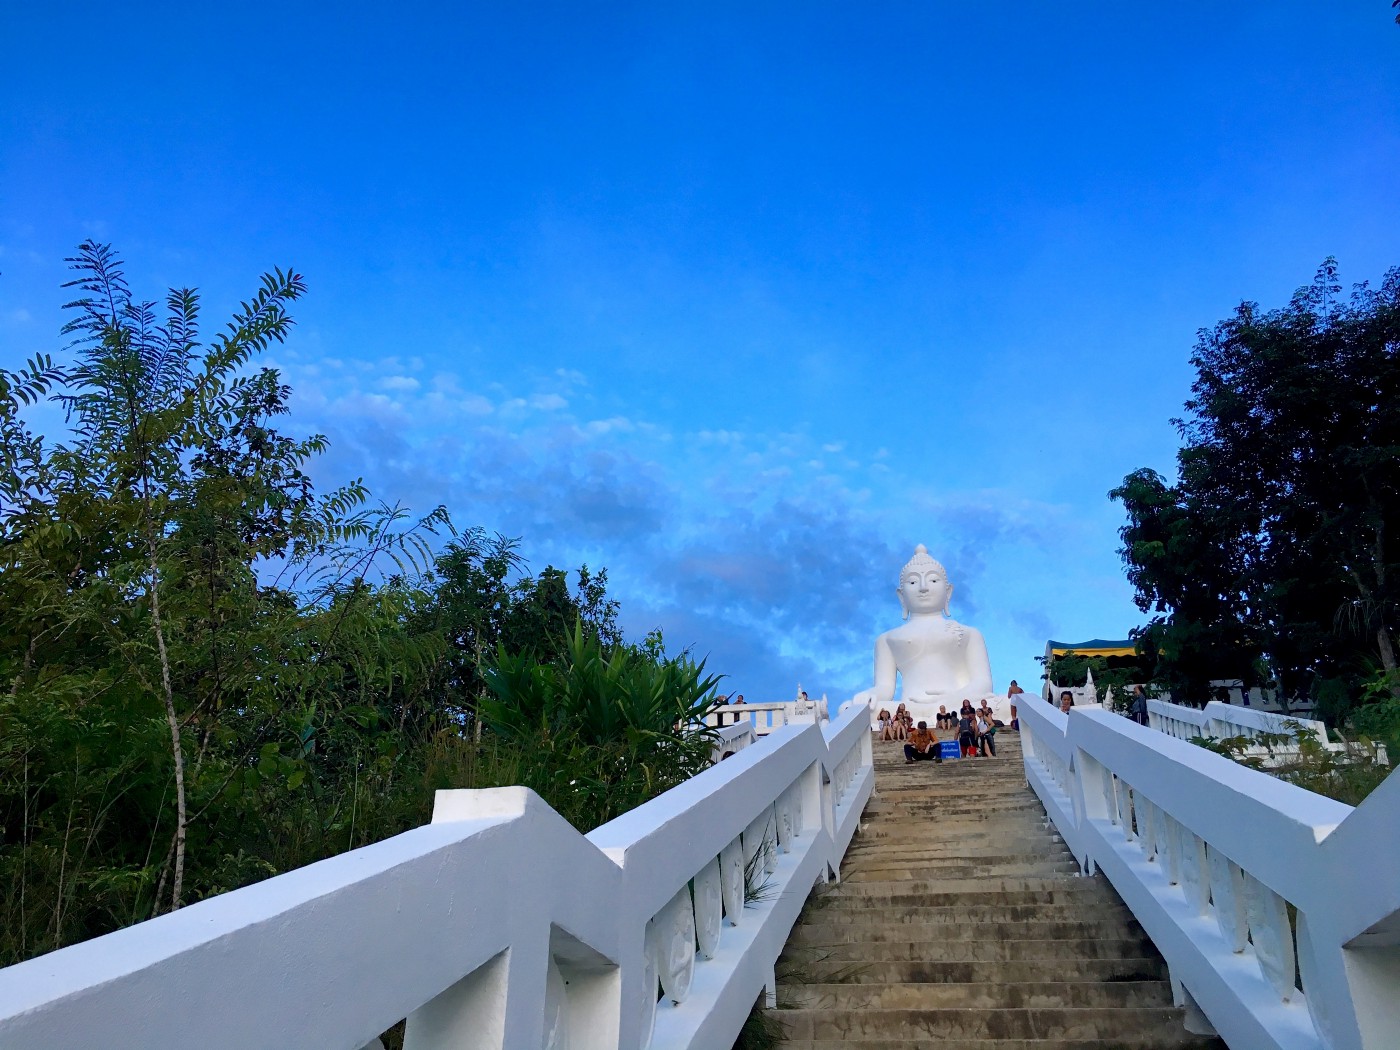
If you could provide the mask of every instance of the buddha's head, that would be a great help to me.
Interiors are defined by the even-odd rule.
[[[929,555],[924,545],[920,544],[916,548],[915,553],[901,571],[897,592],[907,620],[909,615],[947,614],[953,590],[943,566]]]

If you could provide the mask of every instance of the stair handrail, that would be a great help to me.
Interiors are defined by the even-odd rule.
[[[814,884],[838,877],[841,858],[874,783],[869,734],[862,711],[829,724],[785,727],[584,837],[527,788],[439,791],[431,824],[0,971],[0,1046],[12,1050],[92,1045],[114,1050],[200,1046],[202,1050],[266,1047],[374,1048],[380,1032],[406,1016],[405,1050],[458,1046],[627,1050],[730,1046],[756,1000],[773,1001],[776,960]]]
[[[1400,1045],[1400,998],[1395,995],[1400,956],[1400,778],[1390,778],[1355,809],[1101,710],[1074,709],[1066,716],[1045,705],[1031,705],[1020,711],[1026,778],[1086,873],[1102,870],[1167,961],[1178,1003],[1200,1010],[1230,1046],[1234,1047],[1349,1050]]]

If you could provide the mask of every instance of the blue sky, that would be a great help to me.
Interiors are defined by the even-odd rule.
[[[334,445],[315,473],[325,487],[362,474],[379,496],[521,537],[532,564],[606,566],[631,631],[662,625],[671,646],[692,645],[751,698],[790,698],[797,685],[843,698],[869,682],[872,638],[898,621],[894,576],[919,541],[946,564],[956,586],[953,614],[987,635],[996,683],[1036,681],[1045,639],[1121,635],[1140,622],[1115,554],[1120,515],[1104,494],[1140,465],[1170,472],[1195,333],[1247,298],[1277,306],[1331,254],[1348,280],[1374,280],[1400,259],[1400,30],[1386,1],[1273,3],[825,5],[821,4],[473,5],[298,5],[108,5],[81,18],[53,4],[0,6],[0,360],[58,349],[63,257],[87,236],[115,243],[151,298],[171,284],[201,287],[209,321],[226,314],[270,266],[295,266],[310,282],[293,339],[271,356],[297,390],[293,427],[327,433]]]

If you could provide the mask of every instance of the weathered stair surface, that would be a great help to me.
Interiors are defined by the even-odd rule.
[[[1018,737],[1002,731],[998,757],[905,765],[901,745],[876,742],[876,792],[865,812],[864,824],[843,861],[842,881],[813,897],[778,964],[780,1008],[771,1014],[785,1026],[785,1046],[797,1050],[1072,1050],[1225,1049],[1222,1041],[1188,1034],[1181,1011],[1173,1008],[1165,964],[1104,878],[1082,878],[1066,847],[1044,823],[1044,812],[1025,783]]]

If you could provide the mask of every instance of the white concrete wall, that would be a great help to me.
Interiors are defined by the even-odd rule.
[[[828,725],[786,726],[691,780],[583,837],[526,788],[439,792],[431,825],[0,971],[0,1045],[4,1050],[333,1048],[360,1050],[405,1016],[408,1050],[559,1048],[598,1050],[729,1047],[757,997],[774,990],[773,965],[813,885],[835,876],[873,785],[870,741],[863,717],[845,717]],[[762,900],[744,903],[744,858],[756,858],[768,884]]]
[[[1102,869],[1167,960],[1180,1001],[1203,1012],[1231,1047],[1252,1050],[1383,1050],[1400,1046],[1400,814],[1400,779],[1391,777],[1356,810],[1099,709],[1075,708],[1066,717],[1044,705],[1026,705],[1020,715],[1027,779],[1085,870]],[[1295,940],[1302,984],[1295,980]]]

